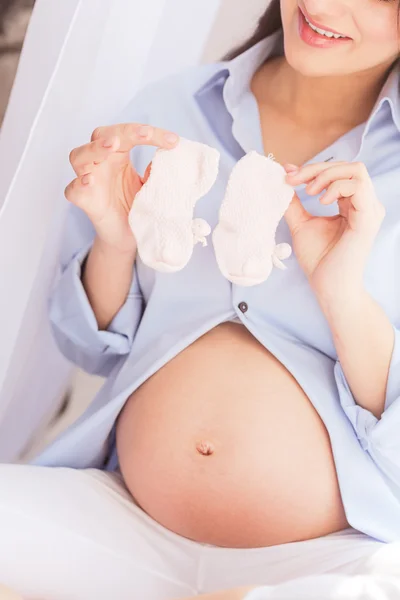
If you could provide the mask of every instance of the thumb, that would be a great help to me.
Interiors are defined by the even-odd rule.
[[[307,222],[312,216],[303,206],[296,192],[293,197],[292,201],[284,216],[289,227],[291,234],[303,223]]]

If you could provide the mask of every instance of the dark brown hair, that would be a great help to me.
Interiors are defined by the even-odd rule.
[[[262,40],[282,28],[282,22],[280,4],[280,0],[272,0],[269,4],[265,12],[260,18],[256,29],[250,39],[249,39],[226,55],[225,60],[230,60],[249,49]]]

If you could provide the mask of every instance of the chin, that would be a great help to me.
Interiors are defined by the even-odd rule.
[[[321,51],[312,49],[300,49],[297,44],[287,43],[285,39],[285,56],[286,60],[293,70],[307,77],[320,77],[338,75],[343,74],[343,65],[337,65],[331,64],[321,55]]]
[[[283,29],[284,49],[285,57],[289,65],[297,72],[307,77],[324,77],[329,76],[342,75],[349,72],[349,67],[353,61],[348,50],[338,52],[332,49],[323,49],[310,46],[301,39],[299,34],[297,20],[288,23],[284,24]]]

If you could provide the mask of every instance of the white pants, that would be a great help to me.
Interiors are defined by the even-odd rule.
[[[316,540],[258,549],[226,549],[197,543],[176,535],[155,522],[134,503],[117,475],[94,470],[80,470],[13,465],[0,465],[0,583],[19,591],[26,599],[59,600],[171,600],[248,585],[271,586],[257,594],[257,598],[303,599],[376,598],[380,600],[400,598],[400,584],[395,575],[400,563],[400,544],[384,545],[350,529]],[[340,574],[351,576],[351,588],[344,586]],[[368,590],[378,590],[377,595],[361,591],[366,581]],[[284,582],[312,576],[310,580],[301,579],[288,587]],[[357,574],[366,574],[366,578],[352,577]]]

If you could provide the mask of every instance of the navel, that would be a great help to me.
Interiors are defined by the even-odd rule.
[[[205,441],[200,441],[196,446],[197,451],[201,454],[205,456],[207,456],[213,454],[215,449],[213,444],[211,442]]]

